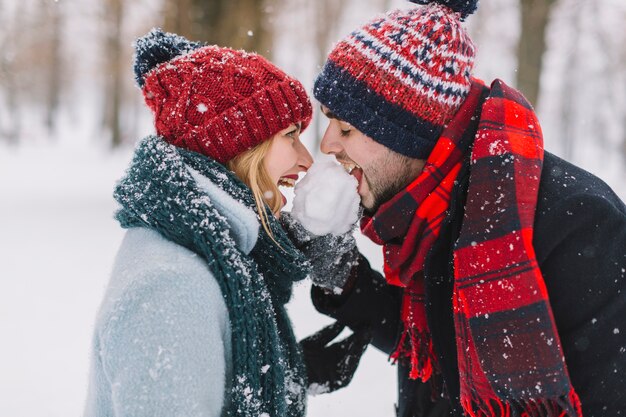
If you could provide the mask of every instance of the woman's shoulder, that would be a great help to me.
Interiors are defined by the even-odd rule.
[[[198,310],[197,318],[205,315],[207,309],[220,320],[226,322],[228,318],[227,309],[218,283],[204,259],[188,249],[166,239],[154,231],[142,228],[132,228],[127,231],[117,255],[103,302],[100,309],[99,322],[103,324],[118,316],[119,312],[131,310],[160,297],[177,298],[177,303],[170,305],[174,308],[179,305]]]
[[[146,228],[137,227],[128,229],[122,241],[115,260],[112,272],[112,279],[132,279],[137,276],[142,277],[177,274],[192,277],[201,277],[212,276],[205,260],[194,252],[182,246],[167,239],[157,232]]]

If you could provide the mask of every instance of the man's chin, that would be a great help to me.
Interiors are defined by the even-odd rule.
[[[361,201],[360,205],[365,215],[372,217],[377,213],[381,206],[391,199],[395,194],[395,192],[389,192],[388,195],[377,196],[375,195],[369,195],[368,198],[361,197]]]
[[[378,210],[379,206],[376,202],[369,202],[371,203],[364,202],[363,197],[360,204],[363,214],[369,217],[373,217],[377,210]]]

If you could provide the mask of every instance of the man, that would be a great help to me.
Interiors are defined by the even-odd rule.
[[[317,309],[358,331],[367,328],[374,346],[387,353],[398,363],[398,416],[626,416],[626,206],[601,180],[543,150],[541,129],[533,111],[521,94],[498,80],[488,86],[471,77],[475,47],[460,22],[476,8],[475,1],[439,1],[421,7],[392,12],[364,25],[335,46],[315,83],[314,93],[329,121],[320,150],[335,157],[355,176],[365,215],[361,222],[362,232],[384,248],[384,278],[372,269],[365,258],[344,242],[326,248],[333,256],[319,256],[319,243],[300,245],[321,273],[314,274],[312,296]],[[326,346],[336,331],[303,341],[311,381],[337,388],[350,381],[352,370],[340,364],[356,363],[361,350],[354,342]],[[342,347],[345,359],[336,351]]]

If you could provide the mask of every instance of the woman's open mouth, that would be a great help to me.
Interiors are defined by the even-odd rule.
[[[292,188],[295,186],[295,182],[297,181],[298,177],[297,175],[288,175],[290,176],[285,176],[280,178],[277,185],[285,187]]]
[[[298,175],[294,174],[290,175],[286,175],[282,177],[280,177],[278,182],[277,184],[279,187],[292,188],[294,187],[296,182],[298,179]],[[286,197],[281,193],[282,198],[283,202],[283,205],[285,205],[287,201]]]

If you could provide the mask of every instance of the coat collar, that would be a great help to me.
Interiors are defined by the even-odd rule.
[[[259,223],[256,215],[254,211],[233,198],[226,192],[215,184],[208,178],[189,166],[186,166],[189,172],[196,182],[199,189],[207,194],[213,204],[222,216],[224,216],[232,232],[232,236],[240,250],[247,254],[253,249],[257,241],[259,230]]]

